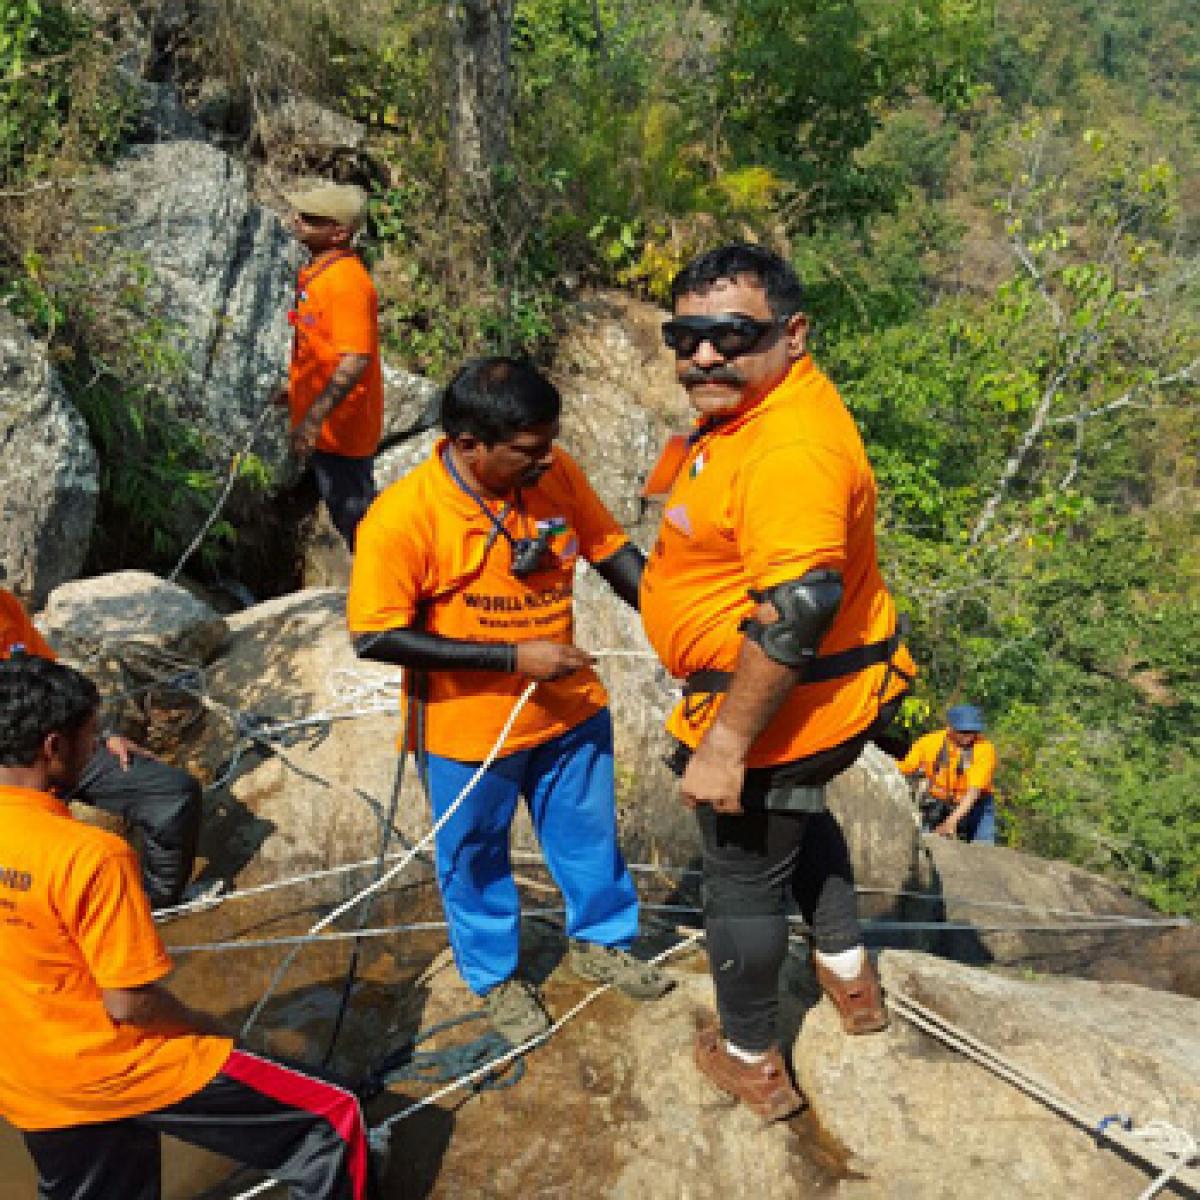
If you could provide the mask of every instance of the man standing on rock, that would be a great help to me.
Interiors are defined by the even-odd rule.
[[[833,386],[808,356],[800,283],[789,264],[761,246],[734,243],[705,254],[684,268],[673,280],[674,317],[664,325],[664,339],[676,356],[677,376],[700,416],[682,452],[642,583],[640,608],[648,637],[669,672],[685,680],[683,700],[669,719],[683,803],[695,811],[703,843],[705,928],[721,1028],[701,1031],[695,1045],[695,1063],[712,1082],[769,1120],[787,1118],[803,1103],[789,1079],[778,1043],[778,978],[787,948],[786,900],[791,893],[813,929],[817,980],[838,1009],[847,1033],[870,1033],[887,1025],[878,980],[863,947],[848,851],[837,820],[825,809],[825,784],[854,760],[866,741],[892,718],[914,670],[877,564],[874,531],[876,484],[856,427]]]
[[[92,683],[62,665],[31,656],[0,662],[0,960],[5,964],[0,1013],[6,1048],[0,1056],[0,1114],[20,1131],[38,1170],[41,1200],[158,1200],[161,1132],[261,1169],[292,1185],[292,1200],[360,1200],[367,1195],[367,1149],[362,1117],[356,1097],[343,1089],[239,1050],[203,1016],[188,1009],[161,983],[172,968],[137,880],[137,863],[125,841],[72,819],[63,798],[72,793],[91,758],[96,740],[98,695]]]
[[[509,856],[510,829],[518,799],[523,794],[550,871],[565,898],[570,967],[585,979],[609,982],[636,998],[656,998],[671,986],[663,975],[627,952],[638,931],[638,898],[617,844],[612,731],[606,696],[588,654],[573,644],[573,576],[580,556],[590,562],[620,598],[635,607],[644,558],[609,514],[569,455],[555,446],[562,403],[555,387],[527,363],[497,356],[472,361],[460,370],[442,396],[441,419],[446,434],[427,461],[385,491],[361,524],[348,601],[348,621],[359,656],[404,666],[410,706],[424,688],[422,752],[433,815],[440,820],[463,797],[435,839],[438,878],[457,967],[504,1037],[518,1045],[545,1031],[551,1023],[535,989],[518,976],[519,899]],[[538,684],[505,736],[497,759],[473,787],[463,791],[493,747],[530,681]]]
[[[124,737],[110,734],[97,743],[69,799],[82,801],[121,818],[140,841],[143,883],[152,908],[159,909],[211,896],[221,889],[220,882],[189,886],[194,865],[201,822],[202,796],[200,785],[190,773],[163,763]],[[57,656],[30,619],[16,596],[0,587],[0,661],[23,655],[53,661]]]
[[[929,733],[918,739],[898,768],[909,779],[919,776],[925,793],[920,807],[924,829],[944,837],[995,845],[995,811],[992,786],[996,765],[995,747],[984,735],[986,727],[982,711],[976,705],[964,704],[949,708],[946,730]]]
[[[354,185],[328,184],[289,194],[293,232],[312,257],[298,275],[295,306],[289,314],[294,334],[288,385],[276,398],[289,407],[291,449],[300,460],[310,462],[319,492],[334,525],[352,551],[356,527],[375,496],[373,462],[382,430],[383,396],[376,289],[352,244],[366,217],[366,193]]]

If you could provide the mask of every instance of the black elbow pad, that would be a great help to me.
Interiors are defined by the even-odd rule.
[[[753,599],[773,605],[780,615],[778,620],[768,625],[750,617],[742,626],[745,636],[756,643],[770,659],[799,670],[815,657],[821,640],[835,618],[843,596],[843,585],[840,573],[825,568],[808,572],[798,580],[784,582],[766,590],[752,592]]]

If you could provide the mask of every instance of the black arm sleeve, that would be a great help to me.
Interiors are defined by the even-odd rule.
[[[449,638],[421,630],[406,627],[354,635],[353,644],[357,657],[420,669],[453,669],[486,670],[507,673],[515,672],[516,665],[516,647],[510,643],[491,643]]]
[[[645,556],[637,546],[629,542],[607,558],[593,565],[595,569],[617,595],[621,599],[632,608],[638,610],[640,583],[645,564]]]

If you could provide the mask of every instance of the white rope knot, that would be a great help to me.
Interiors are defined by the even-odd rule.
[[[1150,1200],[1166,1187],[1178,1171],[1189,1165],[1200,1156],[1200,1144],[1191,1133],[1162,1119],[1156,1118],[1130,1131],[1130,1135],[1147,1143],[1149,1147],[1161,1154],[1176,1159],[1174,1165],[1161,1173],[1153,1183],[1139,1195],[1138,1200]]]

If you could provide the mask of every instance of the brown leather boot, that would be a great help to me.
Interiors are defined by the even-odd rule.
[[[817,981],[825,995],[830,999],[839,1012],[844,1032],[853,1036],[883,1031],[888,1026],[888,1018],[883,1002],[881,986],[876,971],[869,958],[864,956],[863,966],[854,980],[846,981],[822,966],[815,954],[813,960]]]
[[[746,1063],[729,1054],[720,1031],[713,1027],[698,1031],[694,1045],[694,1060],[698,1069],[717,1088],[745,1104],[758,1116],[769,1122],[786,1119],[805,1107],[805,1100],[792,1084],[779,1050],[773,1047],[760,1062]]]

